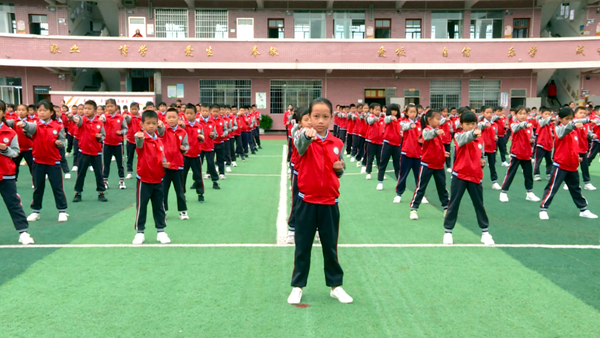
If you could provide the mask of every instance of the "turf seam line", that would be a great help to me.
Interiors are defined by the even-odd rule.
[[[277,232],[277,236],[276,241],[277,245],[285,245],[288,224],[287,223],[287,161],[286,163],[287,155],[287,144],[284,144],[283,147],[281,167],[280,180],[280,192],[276,225]]]
[[[223,243],[221,244],[145,244],[141,245],[127,244],[44,244],[22,245],[0,245],[0,249],[17,249],[56,248],[60,249],[65,248],[153,248],[159,247],[164,248],[172,247],[179,248],[204,248],[221,247],[236,248],[249,247],[253,248],[270,247],[289,248],[295,246],[286,244],[234,243]],[[600,250],[600,245],[576,245],[554,244],[498,244],[494,245],[474,244],[455,244],[451,245],[439,244],[339,244],[338,247],[343,248],[462,248],[466,247],[481,248],[530,248],[553,249],[587,249]],[[320,244],[314,244],[314,246],[320,246]]]

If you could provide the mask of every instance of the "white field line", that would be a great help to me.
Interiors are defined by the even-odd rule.
[[[277,245],[285,245],[288,225],[287,220],[288,215],[287,212],[287,180],[288,176],[287,171],[287,145],[283,145],[282,161],[281,165],[280,184],[280,195],[278,209],[276,226],[277,228]]]
[[[252,248],[271,247],[276,248],[293,247],[293,245],[271,244],[242,244],[244,243],[230,244],[227,243],[223,244],[145,244],[141,245],[125,244],[57,244],[25,245],[0,245],[0,249],[24,249],[47,248],[130,248],[167,248],[171,247],[180,248],[244,248]],[[451,245],[439,244],[340,244],[339,248],[461,248],[465,247],[478,248],[527,248],[550,249],[589,249],[600,250],[600,245],[574,245],[552,244],[498,244],[494,245],[472,244],[455,244]],[[314,244],[314,246],[320,246],[320,244]]]
[[[280,177],[280,175],[278,174],[241,174],[227,173],[226,176],[240,176],[259,177]]]

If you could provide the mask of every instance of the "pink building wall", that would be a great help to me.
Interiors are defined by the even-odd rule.
[[[34,86],[50,86],[51,90],[60,91],[71,91],[71,83],[70,74],[66,74],[66,79],[64,80],[59,79],[57,74],[43,68],[25,67],[0,67],[0,76],[5,77],[21,77],[22,89],[23,103],[28,104],[34,104]],[[59,104],[61,102],[54,102],[55,104]]]
[[[48,3],[38,0],[20,0],[14,2],[15,16],[16,21],[22,20],[25,22],[27,35],[29,32],[29,15],[32,14],[47,15],[49,35],[69,35],[67,21],[69,17],[66,7],[55,7],[57,11],[53,12],[48,10]],[[59,19],[65,19],[65,24],[59,24]]]

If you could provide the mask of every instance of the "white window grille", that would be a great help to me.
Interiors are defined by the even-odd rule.
[[[228,38],[228,10],[196,10],[196,15],[195,20],[196,24],[195,28],[196,34],[196,38],[213,39],[223,39]]]
[[[322,90],[322,80],[271,80],[270,93],[270,108],[271,114],[283,114],[290,104],[298,108],[308,108],[311,101],[321,96]]]
[[[175,9],[157,8],[155,11],[155,29],[157,38],[162,38],[179,39],[188,37],[188,9]]]
[[[499,106],[501,87],[501,80],[469,80],[469,106],[472,108],[479,109],[483,106]]]
[[[432,80],[430,83],[430,106],[433,108],[439,109],[443,107],[451,108],[452,107],[459,107],[461,102],[461,80]]]

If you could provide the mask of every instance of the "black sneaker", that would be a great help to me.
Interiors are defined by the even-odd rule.
[[[107,202],[108,201],[104,195],[105,194],[101,193],[98,196],[98,201],[105,202]]]
[[[217,182],[213,182],[213,189],[218,190],[220,190],[220,187],[218,183]]]
[[[81,202],[82,199],[81,194],[76,193],[72,201],[72,202],[76,203]]]
[[[256,152],[254,151],[251,152],[253,153],[251,154],[256,155]]]
[[[204,197],[201,193],[199,196],[198,194],[198,202],[203,203],[204,201]]]
[[[263,149],[259,144],[258,149],[262,149],[261,150]]]

